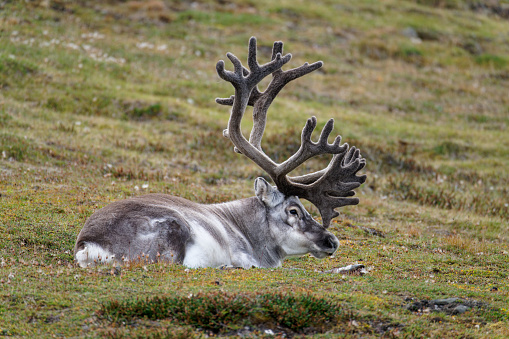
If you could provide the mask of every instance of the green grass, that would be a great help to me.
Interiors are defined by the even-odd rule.
[[[0,335],[31,337],[193,338],[207,335],[269,337],[269,333],[316,337],[436,337],[503,338],[509,336],[509,178],[508,89],[509,73],[509,22],[491,10],[475,11],[467,1],[292,1],[182,2],[56,1],[9,1],[3,4],[0,25]],[[239,270],[195,269],[159,264],[81,269],[73,263],[73,244],[86,219],[96,210],[116,200],[147,193],[167,193],[203,203],[221,202],[252,196],[253,180],[264,173],[234,150],[222,133],[228,121],[229,108],[215,104],[214,99],[234,94],[231,85],[219,79],[214,66],[229,51],[246,60],[248,38],[258,37],[260,62],[268,61],[273,40],[282,40],[293,57],[290,68],[322,59],[324,68],[288,85],[271,106],[263,148],[275,161],[282,161],[298,149],[301,130],[308,116],[317,115],[319,128],[331,117],[336,121],[334,133],[343,135],[343,141],[360,148],[367,160],[368,181],[358,190],[360,205],[345,207],[331,227],[342,243],[335,257],[320,261],[308,256],[286,260],[282,268]],[[474,307],[459,315],[430,310],[410,311],[407,306],[416,301],[458,297]],[[354,263],[364,263],[367,275],[335,275],[324,271]],[[326,167],[327,159],[315,159],[297,170],[301,173]],[[252,123],[247,112],[243,129],[247,135]],[[419,39],[406,37],[407,28],[414,29]],[[316,207],[306,205],[318,219]],[[161,317],[143,313],[149,308]]]

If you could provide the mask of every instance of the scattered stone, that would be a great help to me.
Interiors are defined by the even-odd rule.
[[[436,305],[448,305],[456,302],[462,300],[458,298],[448,298],[446,299],[439,299],[433,300],[429,303]]]
[[[367,273],[366,269],[365,271],[365,266],[361,264],[353,264],[343,267],[335,268],[330,270],[324,271],[324,273],[345,274],[354,274],[363,275]]]
[[[458,314],[462,314],[470,310],[470,307],[463,305],[457,305],[451,312],[451,314],[455,315]]]
[[[413,302],[404,306],[408,310],[412,312],[430,313],[431,312],[443,312],[450,315],[455,315],[462,314],[466,312],[475,307],[478,308],[483,306],[483,303],[473,300],[466,300],[459,298],[450,298],[430,300],[413,300],[412,298],[408,298],[404,301],[413,301]]]

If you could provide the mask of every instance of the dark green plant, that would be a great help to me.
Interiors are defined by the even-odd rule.
[[[126,118],[130,119],[139,120],[145,120],[154,118],[158,116],[162,113],[162,106],[160,103],[156,103],[146,106],[137,106],[131,107],[126,110]]]
[[[341,311],[338,305],[324,299],[320,299],[308,294],[302,295],[267,294],[259,296],[260,305],[267,314],[279,324],[292,330],[297,332],[310,327],[319,328],[324,327],[327,323],[331,323],[337,318]]]
[[[242,294],[214,293],[200,294],[194,296],[162,297],[119,301],[112,300],[104,304],[98,312],[99,317],[114,321],[130,321],[135,318],[145,318],[153,320],[162,319],[174,319],[184,324],[218,333],[234,329],[243,326],[258,323],[262,319],[297,332],[311,327],[316,330],[321,330],[331,326],[338,317],[342,314],[340,305],[327,300],[315,297],[309,294],[303,295],[291,295],[274,293],[254,295]]]
[[[159,297],[149,298],[142,300],[111,301],[103,306],[99,314],[113,321],[120,320],[129,320],[133,318],[147,318],[153,320],[159,319],[172,318],[186,324],[216,332],[229,328],[233,324],[242,324],[249,315],[253,304],[249,297],[242,295],[232,295],[221,293],[212,293],[210,294],[200,294],[195,296],[166,298]]]
[[[38,67],[33,63],[31,61],[21,60],[12,55],[6,56],[8,55],[2,55],[0,58],[0,73],[4,76],[15,77],[20,78],[32,74],[36,72]]]
[[[35,154],[32,146],[29,141],[18,136],[7,133],[2,133],[0,136],[0,150],[4,151],[7,157],[12,158],[17,161],[21,161],[30,156]]]
[[[501,56],[490,54],[484,54],[477,56],[475,59],[476,63],[481,64],[479,65],[484,65],[495,68],[505,68],[508,64],[509,63],[507,58]]]

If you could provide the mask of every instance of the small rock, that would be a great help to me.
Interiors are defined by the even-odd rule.
[[[458,305],[452,310],[451,314],[462,314],[470,310],[470,308],[464,305]]]
[[[459,298],[448,298],[444,299],[439,299],[433,300],[430,302],[431,304],[440,305],[448,305],[456,302],[460,300]]]
[[[417,32],[414,28],[410,27],[406,27],[402,32],[403,35],[409,38],[418,39],[419,37],[418,33]]]
[[[366,270],[364,270],[365,266],[361,264],[354,264],[343,267],[336,268],[329,270],[325,271],[325,273],[346,274],[353,274],[357,273],[361,275],[366,274]]]

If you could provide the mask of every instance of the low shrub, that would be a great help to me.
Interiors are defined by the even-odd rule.
[[[338,304],[309,294],[301,295],[294,295],[274,293],[266,294],[233,294],[218,292],[186,296],[166,297],[155,297],[143,299],[113,300],[104,303],[97,313],[99,317],[114,322],[123,321],[128,322],[138,318],[144,318],[152,320],[163,319],[173,319],[181,323],[217,333],[230,331],[245,326],[259,326],[265,324],[280,326],[296,332],[300,332],[311,327],[315,331],[322,331],[333,326],[342,314],[342,307]]]

